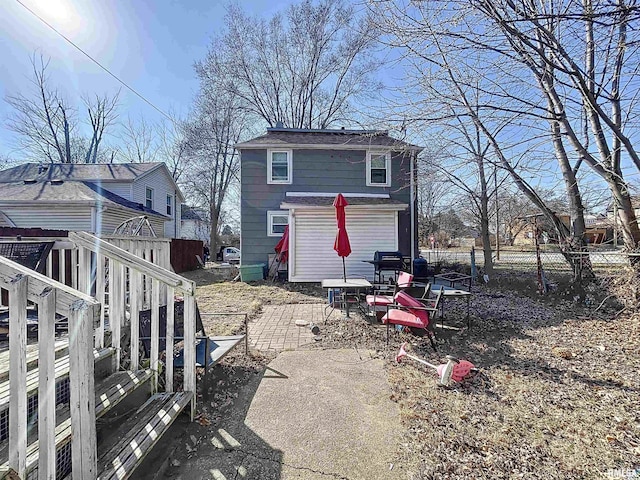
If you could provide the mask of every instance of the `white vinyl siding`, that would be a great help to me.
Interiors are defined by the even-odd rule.
[[[123,222],[133,218],[143,215],[143,212],[137,212],[133,210],[117,209],[113,207],[110,207],[105,211],[98,213],[97,220],[97,226],[101,234],[108,235],[114,234],[114,230]],[[164,222],[158,218],[149,216],[148,219],[154,229],[156,236],[161,237],[163,236],[163,226]]]
[[[153,200],[154,210],[164,215],[166,211],[166,197],[169,195],[173,196],[173,209],[174,213],[173,218],[165,220],[163,227],[156,232],[159,237],[163,236],[169,238],[181,238],[180,230],[181,210],[181,193],[176,194],[175,187],[170,177],[164,168],[157,168],[154,171],[135,180],[133,184],[133,201],[145,205],[146,195],[146,188],[149,187],[153,189]]]
[[[324,279],[333,278],[343,278],[342,260],[333,249],[337,230],[334,207],[325,209],[296,209],[290,228],[290,245],[291,257],[289,269],[289,280],[295,282],[319,282]],[[352,251],[351,255],[345,258],[347,276],[373,278],[374,270],[373,265],[364,262],[373,260],[375,250],[394,251],[398,249],[397,228],[397,211],[346,208],[346,227],[349,237]]]
[[[103,182],[99,184],[102,188],[111,192],[119,196],[128,200],[132,200],[132,182]],[[93,183],[98,183],[97,181]]]
[[[32,207],[28,206],[3,206],[2,211],[9,217],[16,227],[29,228],[37,228],[76,231],[83,231],[92,232],[92,206],[88,205],[71,205],[67,206],[61,205],[57,205],[53,206],[44,204],[45,205]]]

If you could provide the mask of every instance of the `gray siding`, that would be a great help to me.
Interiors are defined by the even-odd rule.
[[[286,192],[330,192],[379,194],[386,193],[392,198],[410,205],[410,188],[409,183],[410,153],[392,155],[391,169],[392,181],[391,187],[367,187],[366,182],[366,151],[340,150],[293,150],[292,170],[293,182],[287,185],[267,185],[267,149],[264,150],[243,150],[241,157],[241,218],[242,264],[265,263],[279,238],[267,236],[267,210],[280,210],[280,205],[285,198]],[[406,255],[410,255],[410,210],[399,211],[399,247]]]

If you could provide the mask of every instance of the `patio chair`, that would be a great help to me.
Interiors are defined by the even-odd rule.
[[[393,304],[395,295],[402,290],[406,291],[410,290],[410,295],[420,298],[427,298],[429,294],[430,284],[413,283],[413,275],[405,272],[400,272],[392,294],[390,296],[388,289],[374,288],[374,293],[366,296],[366,302],[369,308],[369,316],[373,310],[374,313],[386,311],[387,305]]]
[[[394,298],[394,303],[387,306],[387,312],[382,318],[383,323],[387,325],[387,345],[389,341],[390,329],[390,325],[399,325],[420,331],[426,333],[429,338],[432,347],[436,352],[435,336],[432,326],[432,320],[436,312],[439,307],[439,303],[442,296],[443,289],[441,288],[435,299],[417,299],[403,291],[398,292]]]

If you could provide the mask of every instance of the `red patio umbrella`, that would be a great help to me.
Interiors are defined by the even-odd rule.
[[[343,279],[346,280],[346,274],[345,257],[350,256],[351,250],[349,239],[346,228],[345,208],[348,204],[348,203],[342,194],[338,194],[335,199],[333,205],[336,209],[337,229],[337,235],[334,244],[334,249],[342,259],[343,263]]]
[[[288,260],[289,237],[289,226],[287,225],[280,240],[276,245],[274,249],[278,255],[280,259],[280,263],[284,263]]]

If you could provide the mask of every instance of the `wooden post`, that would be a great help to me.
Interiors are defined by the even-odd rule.
[[[52,258],[53,254],[53,250],[51,250],[47,258],[46,263],[46,271],[45,275],[50,278],[53,278],[53,260]]]
[[[115,349],[115,361],[114,368],[117,372],[120,368],[121,350],[121,327],[124,317],[126,309],[125,274],[124,265],[111,259],[109,267],[110,274],[109,297],[109,320],[112,333],[112,345]]]
[[[26,478],[27,423],[27,375],[26,358],[27,336],[26,332],[27,320],[27,299],[28,277],[18,274],[11,282],[9,286],[9,318],[10,384],[9,433],[9,467],[16,471],[19,478]]]
[[[66,284],[67,280],[66,269],[66,254],[67,250],[62,249],[60,250],[59,251],[59,279],[60,283]]]
[[[130,285],[130,337],[131,341],[130,348],[130,352],[131,370],[138,370],[139,364],[139,313],[141,309],[141,285],[142,281],[141,274],[136,270],[130,267],[129,269]]]
[[[71,285],[73,289],[78,289],[78,248],[70,250],[71,258]]]
[[[43,291],[38,307],[38,336],[39,352],[38,363],[39,373],[38,396],[38,446],[39,450],[38,465],[38,480],[55,480],[56,474],[56,459],[55,436],[56,419],[55,364],[55,335],[56,293],[55,289],[48,288]]]
[[[191,403],[190,414],[192,422],[195,414],[196,384],[196,360],[195,349],[196,315],[195,282],[193,285],[193,294],[187,295],[185,292],[184,299],[184,390],[194,393]]]
[[[174,336],[174,331],[175,317],[174,319],[175,308],[174,299],[175,291],[173,287],[169,286],[167,288],[167,299],[166,306],[167,310],[166,333],[166,368],[165,391],[168,392],[173,392],[173,380]]]
[[[105,266],[105,256],[102,254],[96,254],[96,299],[101,304],[100,313],[100,320],[99,325],[96,331],[95,340],[95,348],[104,348],[105,328],[106,292],[105,277],[106,273]]]
[[[96,314],[95,307],[83,301],[77,301],[70,307],[69,325],[70,411],[71,415],[72,443],[72,480],[91,480],[97,478],[97,464],[95,408],[94,371],[93,344],[93,320]]]
[[[151,315],[150,364],[151,370],[153,371],[152,392],[155,393],[158,391],[158,377],[159,355],[159,341],[160,311],[160,281],[154,278],[152,281],[152,288]]]

